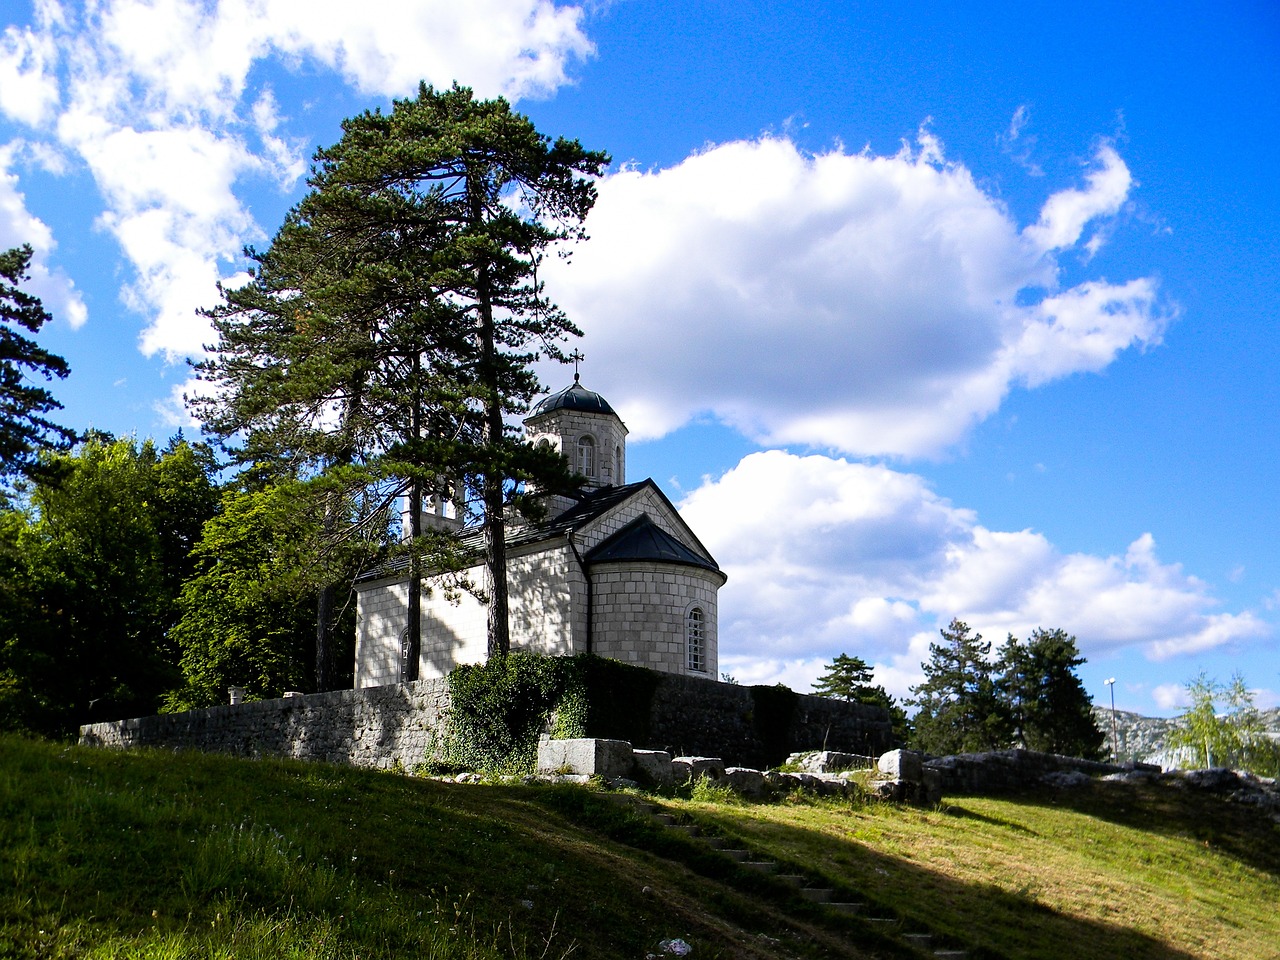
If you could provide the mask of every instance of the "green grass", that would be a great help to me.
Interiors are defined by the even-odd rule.
[[[465,958],[643,958],[676,936],[694,945],[693,958],[909,957],[910,950],[872,925],[809,905],[776,879],[753,874],[677,831],[665,829],[608,793],[581,788],[454,784],[324,765],[151,751],[119,753],[0,736],[0,957],[63,958]],[[845,891],[872,900],[878,911],[969,945],[978,957],[1274,957],[1280,939],[1277,826],[1266,815],[1206,803],[1191,792],[1106,787],[1004,800],[960,799],[932,812],[825,799],[761,805],[727,801],[711,788],[663,804]]]
[[[1251,958],[1280,956],[1280,825],[1270,813],[1174,786],[1099,783],[1071,790],[1035,790],[1015,799],[950,798],[936,810],[914,810],[881,804],[791,803],[734,810],[692,801],[681,804],[696,820],[781,860],[803,865],[814,877],[865,891],[908,926],[919,925],[998,955],[1029,960],[1069,957],[1178,958],[1186,957]]]

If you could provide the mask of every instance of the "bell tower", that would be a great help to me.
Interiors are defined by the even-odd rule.
[[[626,483],[625,470],[627,429],[605,398],[581,386],[579,373],[575,372],[573,384],[545,398],[536,405],[524,422],[526,439],[536,445],[545,443],[566,457],[572,470],[585,478],[585,487],[592,490]],[[582,355],[575,353],[575,363]]]

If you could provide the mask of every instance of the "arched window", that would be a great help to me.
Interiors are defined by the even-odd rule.
[[[622,447],[618,445],[615,451],[615,468],[614,483],[621,485],[624,480],[623,470]]]
[[[595,454],[595,447],[594,440],[589,436],[584,435],[577,441],[577,472],[583,476],[592,479],[596,477]]]
[[[689,671],[706,673],[705,620],[703,610],[699,607],[692,607],[686,616],[687,663]]]

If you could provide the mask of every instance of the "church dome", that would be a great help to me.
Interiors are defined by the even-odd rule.
[[[600,394],[583,388],[575,374],[575,383],[545,398],[535,405],[528,419],[532,419],[562,409],[617,415],[609,404]]]

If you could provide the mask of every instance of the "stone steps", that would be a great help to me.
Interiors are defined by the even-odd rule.
[[[700,836],[697,825],[680,821],[657,804],[639,804],[641,808],[661,824],[680,831],[690,837],[697,837],[709,847],[747,868],[766,875],[770,875],[794,888],[800,897],[840,915],[861,917],[865,922],[881,928],[890,933],[903,922],[897,917],[866,917],[868,905],[862,902],[834,901],[835,891],[830,888],[807,885],[809,878],[801,874],[778,874],[779,865],[776,861],[750,859],[753,851],[730,846],[730,841],[716,836]],[[898,933],[902,941],[918,950],[941,960],[963,960],[969,955],[966,950],[947,947],[933,947],[934,935],[922,932]]]

